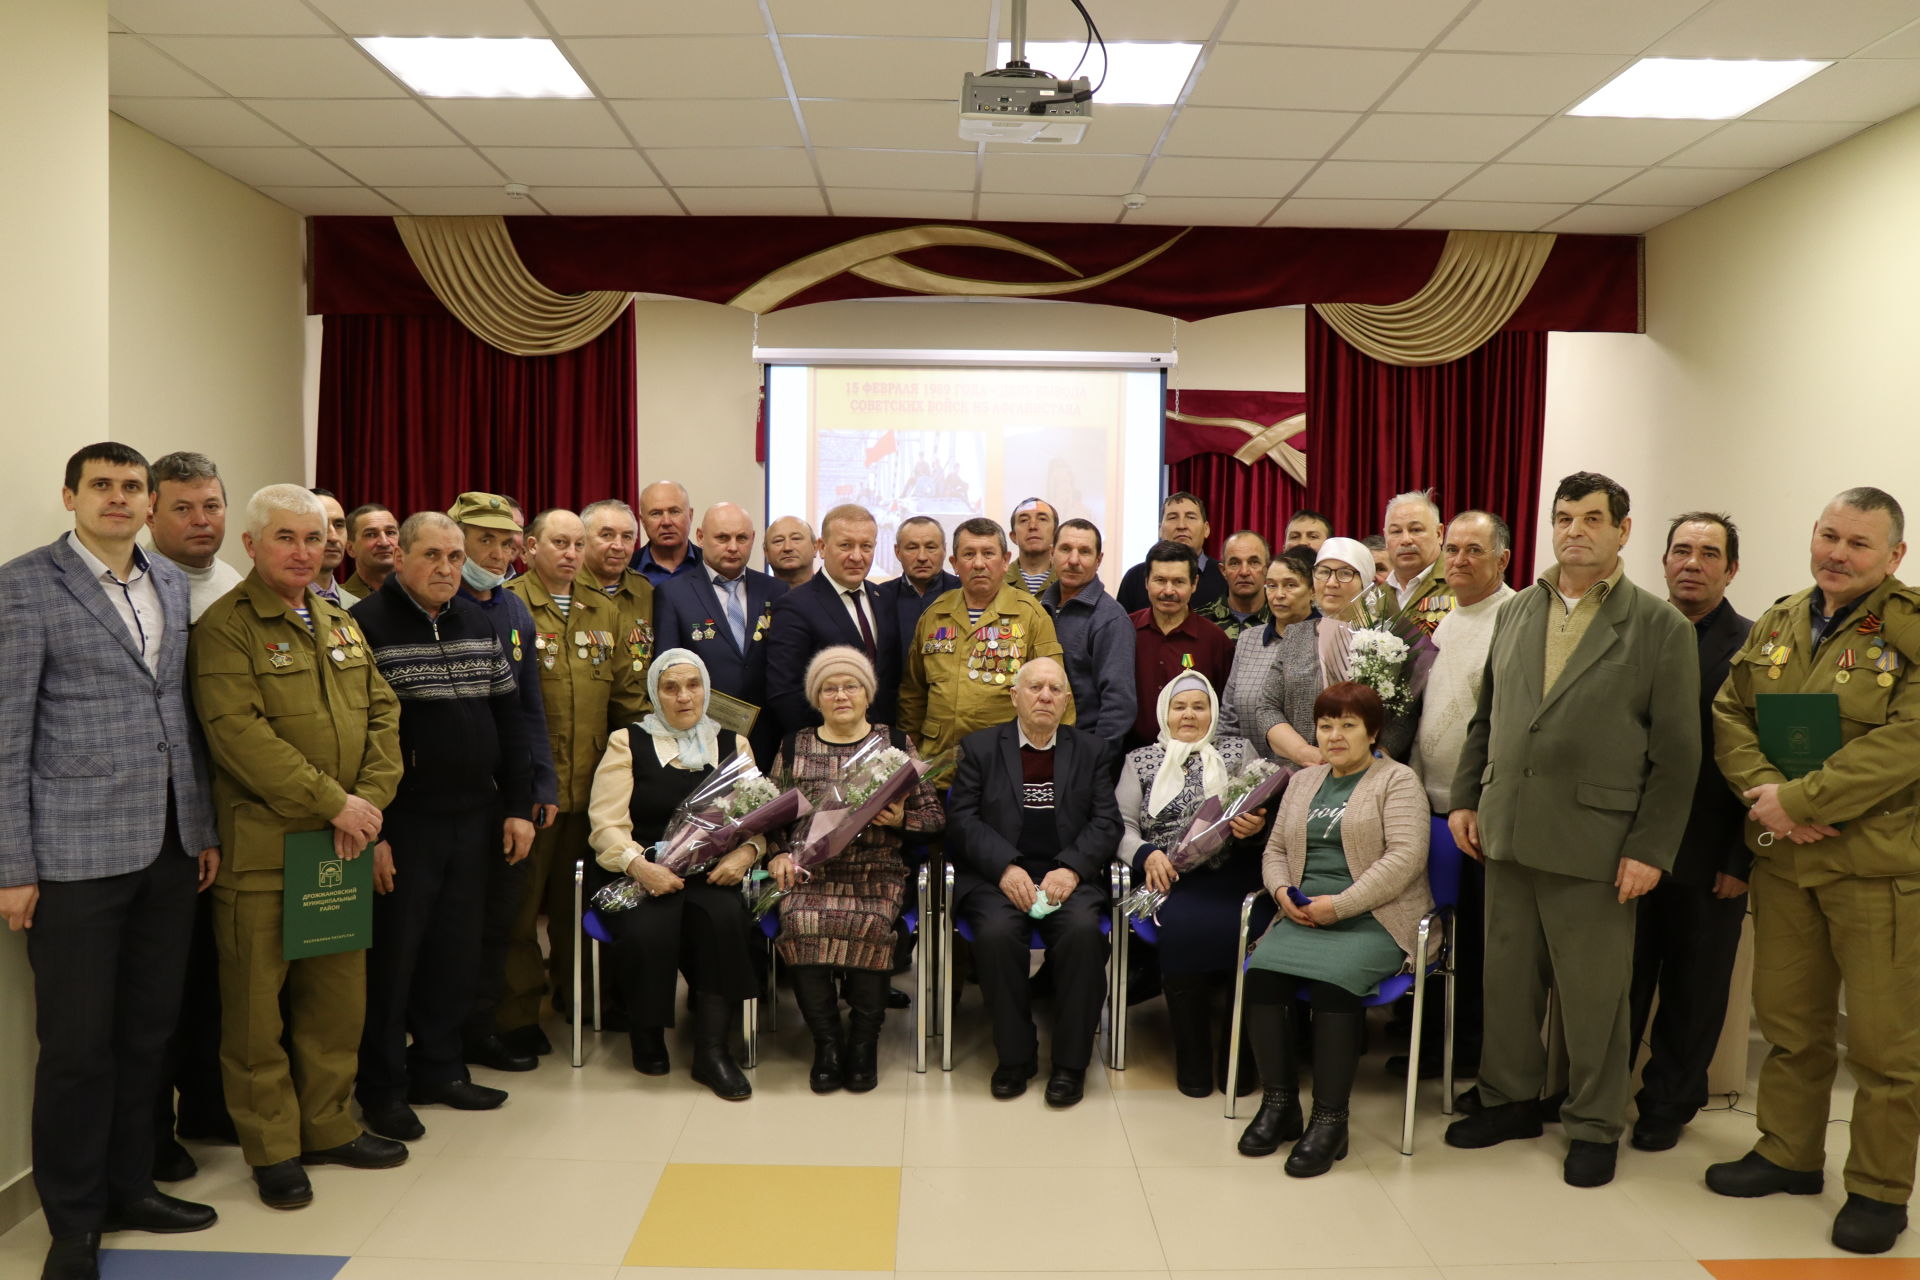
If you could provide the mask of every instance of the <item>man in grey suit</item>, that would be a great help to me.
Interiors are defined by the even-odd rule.
[[[1606,476],[1582,471],[1560,481],[1551,510],[1556,566],[1506,604],[1497,619],[1479,698],[1453,782],[1449,826],[1459,847],[1487,863],[1484,1039],[1478,1087],[1485,1110],[1452,1124],[1445,1139],[1456,1147],[1483,1147],[1543,1133],[1538,1103],[1548,1066],[1541,1032],[1549,984],[1559,995],[1569,1060],[1569,1093],[1560,1114],[1570,1142],[1563,1173],[1570,1186],[1600,1186],[1612,1179],[1630,1082],[1629,1015],[1637,900],[1671,870],[1690,811],[1701,747],[1698,705],[1699,670],[1691,627],[1677,609],[1626,580],[1619,556],[1631,532],[1627,491]]]
[[[135,541],[152,507],[152,474],[146,459],[128,446],[109,442],[84,447],[68,462],[62,499],[76,518],[73,532],[0,566],[0,915],[12,931],[27,930],[40,1040],[32,1121],[33,1174],[53,1240],[42,1275],[51,1280],[94,1280],[102,1231],[194,1232],[214,1224],[214,1209],[160,1194],[152,1181],[155,1106],[165,1047],[179,1007],[198,892],[208,888],[220,863],[203,741],[186,693],[189,582],[177,567],[141,551]]]

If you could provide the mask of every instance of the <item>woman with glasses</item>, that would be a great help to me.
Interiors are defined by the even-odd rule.
[[[1318,552],[1312,572],[1314,603],[1320,615],[1290,625],[1280,639],[1249,723],[1242,728],[1246,736],[1265,745],[1270,758],[1304,767],[1325,763],[1315,739],[1314,701],[1329,682],[1325,669],[1323,628],[1346,625],[1336,619],[1375,578],[1373,554],[1358,540],[1336,536],[1325,540]]]
[[[1319,616],[1314,601],[1315,549],[1309,546],[1294,546],[1275,557],[1267,567],[1265,581],[1266,601],[1272,618],[1267,624],[1243,630],[1236,643],[1230,674],[1220,698],[1220,734],[1224,737],[1249,739],[1262,757],[1282,763],[1288,762],[1276,754],[1264,735],[1255,732],[1259,706],[1269,675],[1279,655],[1281,637],[1295,623]]]

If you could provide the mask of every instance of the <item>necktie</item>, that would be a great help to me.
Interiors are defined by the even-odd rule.
[[[877,650],[873,634],[858,590],[849,590],[844,593],[851,603],[861,633],[863,644],[870,661],[877,662]]]
[[[738,647],[744,651],[746,629],[744,599],[744,578],[736,578],[731,580],[721,580],[720,584],[726,592],[725,611],[728,624]]]

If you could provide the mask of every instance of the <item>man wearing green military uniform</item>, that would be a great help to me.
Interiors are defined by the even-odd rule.
[[[643,671],[651,652],[637,657],[624,645],[619,600],[590,584],[582,563],[592,550],[585,524],[571,511],[551,510],[537,514],[528,531],[528,571],[507,585],[533,615],[533,640],[557,782],[558,817],[535,835],[525,892],[509,933],[505,993],[494,1018],[503,1041],[517,1053],[550,1053],[552,1045],[539,1026],[539,1003],[549,976],[557,993],[570,989],[573,948],[573,869],[576,859],[586,858],[590,877],[598,870],[588,853],[587,806],[594,773],[611,731],[638,720],[647,712]],[[536,923],[543,909],[548,914],[551,955],[543,968]]]
[[[1220,567],[1227,584],[1227,594],[1192,610],[1195,614],[1218,626],[1230,641],[1236,641],[1244,631],[1265,626],[1273,617],[1266,601],[1265,582],[1266,569],[1271,559],[1271,548],[1265,538],[1253,530],[1241,530],[1228,537],[1222,545]]]
[[[952,564],[963,585],[937,599],[919,618],[900,691],[899,727],[914,737],[923,756],[954,747],[968,733],[1014,719],[1014,709],[1009,694],[1013,676],[1028,658],[1062,656],[1052,621],[1036,597],[1004,581],[1010,551],[1002,529],[983,516],[963,522],[955,530]],[[1072,723],[1075,714],[1069,708],[1063,722]]]
[[[1390,568],[1384,585],[1394,593],[1400,614],[1411,616],[1430,636],[1455,602],[1446,578],[1439,551],[1445,526],[1431,490],[1405,493],[1390,499],[1384,514],[1384,538]]]
[[[617,612],[614,640],[615,656],[640,678],[643,699],[645,674],[653,653],[654,587],[647,577],[630,567],[637,545],[639,525],[632,509],[622,501],[605,499],[587,505],[579,515],[587,538],[577,579],[580,584],[596,590],[615,602]]]
[[[1760,1140],[1744,1158],[1708,1168],[1708,1188],[1726,1196],[1821,1192],[1831,1089],[1838,1062],[1839,990],[1847,991],[1846,1062],[1857,1084],[1844,1177],[1847,1200],[1833,1222],[1832,1244],[1858,1253],[1886,1252],[1906,1226],[1920,1125],[1920,853],[1915,837],[1920,771],[1920,593],[1893,576],[1905,553],[1902,507],[1880,489],[1862,487],[1835,496],[1814,525],[1810,552],[1814,585],[1779,600],[1758,619],[1714,702],[1715,756],[1730,786],[1750,805],[1751,893],[1756,961],[1753,995],[1756,1017],[1770,1047],[1760,1073],[1756,1111]],[[1778,729],[1765,699],[1770,694],[1818,695],[1823,707],[1783,707]],[[1803,732],[1818,742],[1824,728],[1836,750],[1793,762]]]
[[[386,1169],[408,1158],[405,1145],[365,1133],[349,1109],[365,1012],[365,951],[356,950],[286,961],[282,955],[284,837],[329,828],[339,857],[355,859],[375,841],[401,776],[397,700],[373,662],[356,622],[309,589],[324,555],[327,517],[319,498],[298,485],[270,485],[248,502],[244,547],[256,566],[240,587],[209,608],[191,634],[189,660],[194,697],[214,766],[213,793],[225,855],[212,891],[222,1008],[221,1057],[225,1096],[262,1201],[274,1208],[297,1208],[312,1200],[304,1163]],[[283,989],[292,1027],[282,1027]]]

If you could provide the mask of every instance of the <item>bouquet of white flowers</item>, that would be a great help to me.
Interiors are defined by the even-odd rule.
[[[1378,694],[1389,717],[1409,712],[1424,685],[1425,679],[1437,650],[1428,631],[1409,609],[1400,606],[1394,592],[1383,584],[1371,584],[1342,612],[1341,621],[1347,623],[1343,678],[1369,686]]]
[[[1228,779],[1219,797],[1205,797],[1179,839],[1165,852],[1177,873],[1183,873],[1212,859],[1225,845],[1234,819],[1262,808],[1282,789],[1293,770],[1256,757]],[[1120,905],[1132,919],[1153,918],[1157,924],[1157,913],[1168,895],[1141,884],[1122,899]]]

